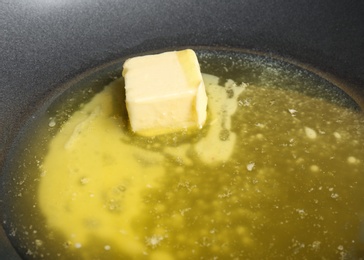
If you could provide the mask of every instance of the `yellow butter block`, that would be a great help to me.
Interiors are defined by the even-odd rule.
[[[123,69],[123,75],[125,79],[126,101],[127,109],[132,130],[141,135],[149,136],[168,133],[187,128],[195,127],[200,128],[204,125],[206,118],[207,98],[205,88],[196,54],[193,50],[187,49],[188,50],[166,52],[159,54],[136,57],[126,60]]]

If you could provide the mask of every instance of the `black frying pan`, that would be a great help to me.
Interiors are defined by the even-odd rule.
[[[175,1],[157,0],[149,1],[133,0],[128,1],[106,0],[101,1],[71,0],[24,0],[20,1],[0,0],[0,166],[2,165],[9,147],[23,122],[32,115],[38,105],[51,96],[58,87],[85,71],[123,57],[149,51],[189,46],[206,46],[229,47],[252,50],[281,57],[304,64],[334,78],[338,84],[349,86],[349,91],[360,104],[364,98],[364,1],[322,0],[291,1],[275,0],[268,1],[258,0],[226,1],[205,0],[201,1],[183,0]],[[18,259],[18,257],[1,228],[0,233],[0,259]]]

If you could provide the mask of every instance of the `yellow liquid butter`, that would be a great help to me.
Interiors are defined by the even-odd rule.
[[[154,192],[163,190],[163,180],[173,176],[168,170],[167,161],[172,158],[181,162],[170,169],[186,176],[183,164],[193,164],[193,157],[197,157],[209,165],[227,161],[233,150],[236,138],[233,132],[228,139],[220,140],[218,135],[222,130],[230,134],[230,114],[236,111],[238,94],[245,89],[244,85],[235,87],[237,94],[235,99],[228,100],[224,88],[217,85],[218,78],[205,75],[205,82],[209,86],[211,118],[209,133],[195,144],[189,143],[176,146],[154,144],[159,148],[151,149],[143,149],[132,144],[132,138],[127,136],[123,127],[113,109],[122,103],[118,99],[121,81],[116,81],[107,87],[79,111],[72,116],[50,143],[49,151],[41,166],[42,174],[39,189],[40,206],[46,217],[48,226],[62,231],[66,238],[64,246],[79,249],[86,245],[86,250],[80,250],[85,257],[91,257],[94,253],[88,247],[94,238],[104,241],[103,251],[118,250],[127,257],[138,258],[145,257],[153,259],[174,259],[173,251],[156,247],[173,234],[169,234],[173,229],[185,224],[182,216],[192,208],[178,209],[180,213],[172,216],[173,223],[157,225],[153,233],[148,236],[140,225],[143,218],[154,210],[162,212],[171,210],[162,201],[157,204],[148,205],[145,201],[147,196],[151,196]],[[144,140],[147,147],[149,142],[153,142],[149,137]],[[187,153],[195,151],[195,155],[190,159]],[[165,190],[166,194],[171,191]]]
[[[363,212],[364,192],[362,188],[364,155],[362,144],[364,140],[363,118],[360,114],[318,98],[309,97],[297,92],[237,83],[230,80],[222,84],[216,76],[203,75],[209,99],[208,121],[204,131],[156,138],[135,137],[121,122],[118,107],[123,101],[118,97],[122,84],[120,80],[113,82],[81,109],[73,114],[51,141],[49,150],[41,165],[42,174],[38,190],[39,206],[45,217],[47,227],[59,233],[63,240],[56,242],[63,244],[64,250],[84,259],[280,259],[313,259],[317,258],[342,259],[355,257],[362,245],[359,234]]]
[[[3,227],[23,259],[356,259],[364,258],[363,220],[364,214],[364,115],[348,97],[326,81],[302,69],[266,58],[242,53],[206,51],[198,53],[208,98],[207,121],[202,129],[152,137],[135,136],[129,129],[123,93],[124,83],[122,79],[116,79],[109,85],[86,78],[85,86],[76,84],[34,121],[34,127],[29,126],[10,163],[9,173],[0,176]],[[120,75],[121,64],[112,69],[116,71],[113,75]]]

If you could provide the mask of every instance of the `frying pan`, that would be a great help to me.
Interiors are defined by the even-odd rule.
[[[227,1],[207,0],[194,1],[190,0],[169,1],[161,0],[102,0],[97,1],[75,0],[24,0],[20,1],[0,0],[0,166],[4,164],[7,152],[24,121],[31,117],[37,106],[52,96],[60,86],[84,72],[115,60],[149,51],[186,47],[211,47],[244,49],[279,57],[299,63],[318,72],[325,77],[329,77],[339,85],[345,85],[352,96],[361,104],[364,96],[364,2],[359,0],[308,0],[304,1],[260,0]],[[0,259],[16,259],[20,258],[7,240],[4,229],[0,229]]]

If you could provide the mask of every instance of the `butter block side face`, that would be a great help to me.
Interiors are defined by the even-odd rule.
[[[123,74],[125,79],[126,103],[131,127],[133,131],[139,134],[148,136],[173,132],[186,128],[196,127],[201,128],[205,122],[206,118],[207,97],[197,58],[195,54],[192,50],[185,50],[183,51],[176,51],[153,55],[143,56],[129,59],[124,63]]]

